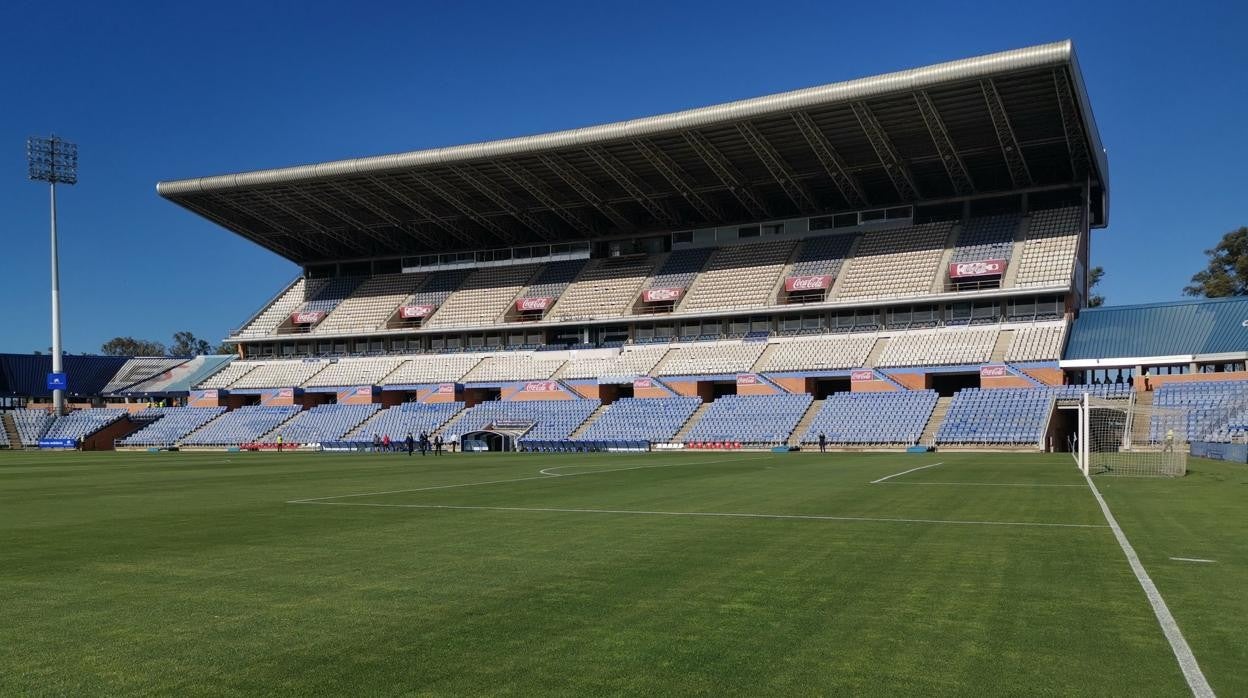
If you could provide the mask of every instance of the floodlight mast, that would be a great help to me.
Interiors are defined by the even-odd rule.
[[[48,182],[50,189],[51,294],[52,348],[52,373],[63,373],[63,352],[61,334],[61,321],[56,193],[57,183],[72,185],[77,183],[77,145],[53,136],[47,138],[33,137],[27,139],[28,175],[30,180]],[[59,415],[64,414],[65,389],[57,388],[52,391],[54,414]]]

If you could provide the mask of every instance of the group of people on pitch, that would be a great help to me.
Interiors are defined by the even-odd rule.
[[[423,456],[431,452],[437,455],[441,455],[446,444],[440,434],[431,439],[427,432],[421,432],[418,438],[409,432],[403,441],[392,440],[388,434],[383,436],[374,433],[373,440],[373,452],[384,452],[405,451],[410,457],[417,449]],[[450,449],[454,451],[458,442],[453,436],[449,442]]]

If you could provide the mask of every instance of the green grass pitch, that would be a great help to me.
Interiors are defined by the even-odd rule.
[[[429,695],[1184,695],[1188,688],[1152,610],[1091,493],[1068,456],[985,454],[850,454],[668,453],[613,455],[382,455],[190,453],[0,453],[0,695],[210,694]],[[1168,604],[1213,688],[1222,696],[1248,695],[1248,468],[1193,459],[1190,476],[1177,480],[1095,479]]]

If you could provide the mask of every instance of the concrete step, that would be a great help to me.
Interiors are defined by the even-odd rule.
[[[605,413],[608,405],[601,405],[593,411],[585,421],[570,434],[569,439],[577,439],[595,422]]]
[[[953,398],[951,397],[939,397],[936,405],[922,433],[919,443],[922,445],[933,445],[938,431],[946,416]]]
[[[1003,363],[1009,348],[1014,339],[1015,334],[1015,330],[1001,330],[998,334],[994,348],[990,356],[990,363]]]
[[[704,415],[709,408],[711,403],[707,402],[699,406],[681,428],[673,437],[671,441],[675,443],[682,442],[686,436]]]
[[[812,424],[825,401],[817,399],[812,401],[812,403],[808,409],[799,420],[793,432],[790,436],[787,442],[789,446],[800,446],[801,439]]]

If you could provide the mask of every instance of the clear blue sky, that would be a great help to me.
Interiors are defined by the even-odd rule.
[[[54,131],[80,144],[82,183],[61,195],[62,263],[66,351],[95,351],[108,338],[122,334],[168,342],[173,331],[187,329],[216,343],[296,274],[296,267],[157,197],[156,181],[415,149],[574,127],[710,104],[1066,38],[1074,38],[1111,165],[1112,226],[1094,234],[1094,262],[1108,269],[1103,290],[1113,304],[1173,300],[1222,233],[1248,222],[1248,2],[1000,2],[946,9],[950,3],[718,2],[415,3],[325,2],[102,3],[8,0],[0,6],[0,273],[5,289],[0,351],[28,352],[48,347],[47,189],[25,180],[24,139]]]

